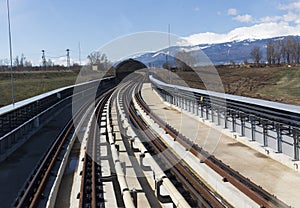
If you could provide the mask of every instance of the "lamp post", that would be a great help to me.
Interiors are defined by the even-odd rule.
[[[10,58],[10,68],[11,76],[12,92],[12,105],[14,106],[15,103],[14,98],[14,84],[13,69],[13,65],[12,61],[13,63],[12,56],[12,41],[11,34],[10,17],[9,0],[7,0],[7,6],[8,22],[8,26],[9,38],[9,42]]]

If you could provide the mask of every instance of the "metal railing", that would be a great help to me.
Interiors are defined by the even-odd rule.
[[[151,76],[149,77],[153,87],[163,99],[163,100],[192,113],[202,118],[232,131],[259,143],[264,147],[269,147],[278,153],[282,153],[291,157],[295,160],[299,160],[300,122],[300,106],[289,105],[256,99],[249,98],[208,91],[168,84],[160,81]]]

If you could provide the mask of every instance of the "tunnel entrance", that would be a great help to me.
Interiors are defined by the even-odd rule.
[[[128,59],[124,61],[123,61],[116,66],[115,69],[116,77],[118,81],[120,81],[126,77],[128,75],[132,73],[137,70],[147,68],[147,66],[143,63],[139,61],[132,59]]]

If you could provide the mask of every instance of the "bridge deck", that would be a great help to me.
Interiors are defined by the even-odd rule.
[[[300,174],[294,170],[249,147],[215,129],[201,122],[194,116],[189,115],[189,113],[184,113],[163,103],[159,96],[154,92],[149,84],[143,84],[142,96],[145,101],[153,112],[166,121],[172,126],[178,130],[187,137],[197,143],[210,153],[251,180],[289,205],[293,207],[300,207],[299,193],[300,185]]]

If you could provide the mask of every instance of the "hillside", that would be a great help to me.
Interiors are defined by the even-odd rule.
[[[231,94],[244,96],[268,100],[290,104],[300,105],[300,67],[270,67],[266,67],[258,68],[249,68],[243,67],[239,68],[227,67],[218,67],[217,70],[219,74],[222,81],[225,92]],[[178,74],[186,80],[188,80],[190,86],[195,88],[206,89],[202,82],[197,81],[193,73],[189,72],[179,71]]]
[[[269,41],[274,42],[278,41],[282,43],[287,41],[292,38],[297,42],[300,42],[300,36],[285,36],[283,37],[277,37],[265,39],[258,39],[252,40],[248,39],[239,41],[235,41],[223,43],[209,44],[203,44],[192,46],[173,46],[156,52],[148,53],[143,54],[135,58],[135,59],[147,64],[151,64],[152,66],[161,67],[166,61],[166,54],[172,54],[169,58],[170,64],[174,66],[174,58],[179,51],[184,51],[188,53],[191,57],[195,57],[199,62],[195,64],[201,65],[201,59],[203,62],[203,53],[207,56],[213,65],[229,64],[233,62],[239,64],[243,63],[247,60],[248,62],[253,63],[250,53],[254,47],[258,47],[260,49],[262,56],[260,62],[265,64],[267,61],[266,52],[267,54],[267,45]]]
[[[296,67],[275,66],[271,67],[251,68],[235,66],[220,66],[216,68],[222,81],[224,89],[226,93],[263,99],[292,104],[300,105],[300,67]],[[36,95],[42,93],[61,87],[74,84],[78,75],[77,72],[69,71],[60,71],[32,72],[15,72],[15,102],[19,101]],[[11,90],[10,73],[2,72],[0,74],[0,88],[6,90],[0,90],[0,106],[11,104]],[[178,71],[177,73],[187,82],[190,87],[206,89],[202,82],[196,81],[196,78],[192,72],[182,71]]]

